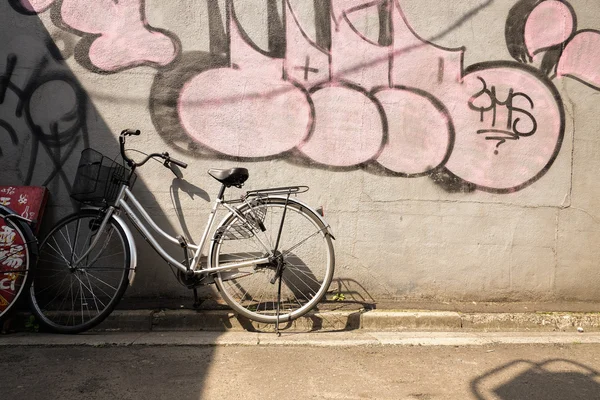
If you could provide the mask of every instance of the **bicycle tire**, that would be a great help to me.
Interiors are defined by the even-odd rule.
[[[327,227],[321,218],[311,209],[301,203],[291,199],[279,198],[261,198],[239,208],[240,213],[255,226],[251,229],[237,214],[231,214],[223,220],[215,232],[210,252],[211,267],[222,267],[228,262],[265,257],[268,251],[260,244],[259,237],[269,248],[269,252],[274,249],[283,211],[287,207],[278,249],[284,260],[284,267],[282,275],[281,301],[277,304],[278,283],[272,283],[277,268],[272,265],[254,266],[216,272],[214,279],[222,297],[234,311],[254,321],[265,323],[286,322],[302,316],[315,307],[326,294],[333,277],[335,261],[332,239]],[[255,220],[262,220],[262,227]],[[277,306],[280,310],[277,318]]]
[[[68,216],[59,221],[40,244],[38,266],[31,286],[29,299],[32,311],[43,327],[53,332],[72,334],[83,332],[97,326],[114,310],[128,286],[128,277],[130,269],[131,249],[124,231],[120,224],[113,217],[109,220],[99,240],[89,255],[76,266],[71,266],[74,259],[88,249],[99,228],[105,214],[98,210],[84,210]],[[103,254],[108,249],[112,254]]]
[[[26,293],[31,284],[37,260],[38,252],[37,240],[30,227],[24,221],[17,219],[8,219],[0,218],[2,222],[0,237],[0,322],[7,318],[21,300],[23,293]],[[4,217],[16,213],[5,206],[0,206],[0,216]]]

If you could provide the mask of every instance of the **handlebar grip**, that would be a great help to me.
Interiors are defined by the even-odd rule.
[[[136,136],[141,134],[141,132],[140,130],[126,129],[121,132],[122,135],[127,136],[135,135]]]
[[[187,169],[188,164],[184,162],[174,159],[170,157],[169,158],[169,162],[170,162],[179,166],[185,169],[186,167]]]

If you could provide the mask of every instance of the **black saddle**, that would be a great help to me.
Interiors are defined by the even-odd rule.
[[[228,187],[233,186],[241,187],[246,180],[247,180],[249,176],[249,171],[245,168],[233,168],[229,169],[209,169],[208,174],[223,184]]]

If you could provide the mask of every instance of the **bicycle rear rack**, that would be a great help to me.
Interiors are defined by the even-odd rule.
[[[283,187],[262,189],[247,191],[242,197],[242,201],[250,197],[257,197],[273,195],[294,195],[307,192],[309,190],[309,186],[292,186],[288,187]]]

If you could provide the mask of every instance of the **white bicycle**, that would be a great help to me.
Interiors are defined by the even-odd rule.
[[[214,283],[224,299],[234,311],[254,321],[274,324],[279,333],[279,324],[300,317],[315,307],[325,295],[333,277],[335,260],[331,228],[318,211],[292,197],[309,189],[305,186],[296,186],[247,191],[240,199],[226,200],[223,195],[228,187],[241,187],[248,178],[248,170],[244,168],[211,169],[207,172],[221,184],[199,244],[193,244],[181,236],[173,237],[161,229],[152,219],[130,190],[136,178],[135,170],[151,159],[156,159],[179,176],[178,166],[186,169],[187,164],[174,159],[167,153],[146,154],[142,162],[135,162],[125,155],[126,136],[139,135],[140,131],[124,130],[119,137],[121,154],[127,166],[115,162],[91,149],[83,150],[72,191],[73,198],[93,208],[83,209],[59,221],[40,244],[38,267],[30,291],[32,311],[44,327],[59,333],[78,333],[96,326],[110,314],[134,279],[137,265],[137,253],[134,239],[122,216],[126,216],[170,267],[175,269],[180,282],[194,291],[195,305],[199,305],[197,287]],[[183,250],[179,257],[169,254],[157,241],[150,229],[169,241],[180,245]],[[229,212],[214,230],[215,217],[219,207],[225,207]],[[207,258],[201,255],[208,244]]]

